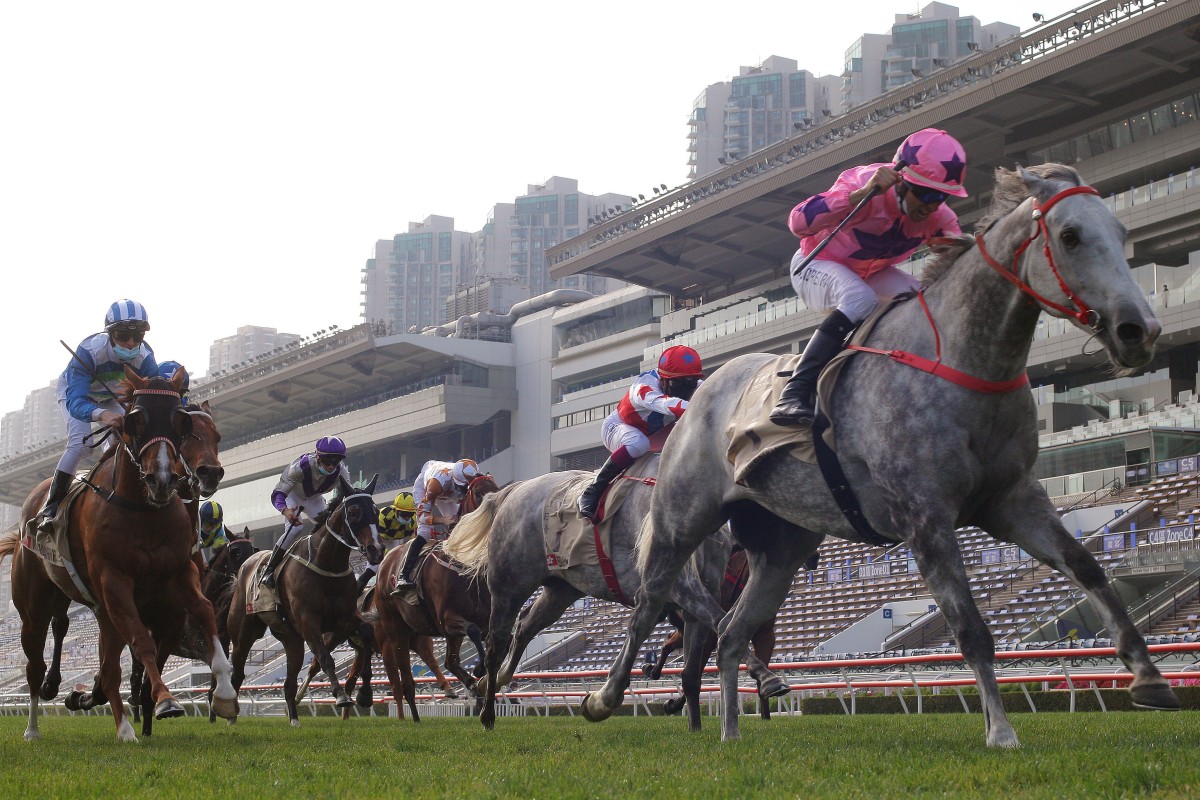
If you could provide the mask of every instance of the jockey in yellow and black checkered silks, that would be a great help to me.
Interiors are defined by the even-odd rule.
[[[411,492],[402,491],[396,497],[392,504],[381,508],[378,515],[378,529],[386,550],[396,543],[405,541],[415,534],[417,526],[415,503]],[[375,567],[367,566],[358,579],[359,593],[376,573]]]

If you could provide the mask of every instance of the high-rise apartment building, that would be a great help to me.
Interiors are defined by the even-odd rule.
[[[688,131],[688,178],[694,179],[707,174],[872,99],[897,86],[923,78],[979,50],[987,50],[1020,32],[1017,26],[1004,23],[981,24],[974,16],[961,17],[956,7],[932,1],[915,14],[897,14],[889,34],[864,34],[847,47],[842,75],[816,77],[792,59],[773,55],[756,66],[743,66],[732,80],[710,85],[694,100]]]
[[[275,328],[248,325],[239,327],[235,335],[215,340],[210,346],[210,358],[208,375],[212,376],[221,371],[227,370],[300,340],[300,336],[296,334],[278,332]],[[193,371],[193,381],[197,374]]]
[[[572,276],[558,285],[550,279],[544,250],[580,233],[589,226],[589,221],[616,209],[618,205],[627,208],[630,204],[630,195],[607,194],[595,196],[579,192],[577,180],[555,176],[541,184],[529,185],[525,195],[515,198],[513,202],[496,204],[480,237],[482,252],[481,271],[489,275],[514,275],[529,288],[529,296],[536,296],[557,288],[574,288],[601,294],[621,284],[601,277],[586,275]]]
[[[710,85],[696,100],[689,120],[688,151],[689,179],[701,176],[785,138],[799,128],[816,123],[832,114],[831,102],[836,103],[842,80],[833,76],[815,77],[808,71],[799,69],[796,60],[772,55],[758,66],[742,66],[739,75],[728,82]]]
[[[896,15],[889,34],[864,34],[847,49],[843,74],[841,110],[847,110],[894,88],[933,74],[976,51],[993,49],[998,43],[1020,33],[1017,26],[1000,22],[983,25],[974,16],[960,16],[958,7],[932,1],[916,13]]]
[[[407,232],[395,235],[392,240],[377,242],[375,258],[368,260],[363,272],[363,307],[365,320],[391,332],[414,332],[446,322],[445,303],[460,284],[470,281],[474,276],[477,245],[475,234],[455,230],[453,217],[431,215],[421,222],[410,222]]]
[[[57,399],[57,379],[46,386],[28,393],[22,409],[6,413],[0,421],[0,458],[11,456],[28,449],[33,449],[45,443],[65,436],[65,423]]]

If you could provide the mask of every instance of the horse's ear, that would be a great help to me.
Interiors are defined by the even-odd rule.
[[[213,417],[213,413],[210,406],[210,402],[208,400],[204,400],[198,408]]]
[[[1046,182],[1042,177],[1028,170],[1019,164],[1016,164],[1016,172],[1029,191],[1029,195],[1033,197],[1041,197],[1045,195],[1044,189]]]
[[[136,372],[128,363],[122,365],[127,381],[136,389],[142,389],[147,385],[148,381]]]
[[[172,417],[172,426],[176,434],[181,437],[185,437],[191,434],[193,429],[193,421],[191,415],[181,406],[175,408],[175,412]]]
[[[376,485],[378,478],[378,472],[372,478],[367,487],[363,490],[368,494],[374,494]]]
[[[184,367],[180,366],[175,372],[170,380],[173,390],[182,393],[182,388],[188,376],[187,370]]]
[[[354,493],[354,487],[347,481],[343,475],[339,474],[338,481],[338,495],[342,498]]]

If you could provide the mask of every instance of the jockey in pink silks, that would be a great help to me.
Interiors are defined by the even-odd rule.
[[[802,242],[792,261],[792,285],[807,308],[831,312],[815,331],[769,419],[780,426],[810,425],[815,415],[815,388],[820,371],[841,350],[848,335],[876,309],[879,299],[918,289],[920,281],[896,267],[928,239],[940,236],[955,236],[961,233],[956,214],[942,203],[950,196],[967,197],[963,182],[966,158],[962,145],[947,133],[930,127],[908,136],[896,152],[893,164],[873,164],[845,170],[829,190],[813,196],[796,206],[789,215],[789,228]],[[848,224],[833,236],[818,256],[802,268],[805,258],[873,191],[878,192]]]

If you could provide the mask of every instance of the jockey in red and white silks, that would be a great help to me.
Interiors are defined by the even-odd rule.
[[[649,451],[649,436],[682,418],[689,401],[663,393],[659,371],[651,370],[640,375],[619,402],[617,408],[603,421],[601,434],[604,445],[612,453],[624,446],[632,462]]]
[[[595,479],[582,493],[579,500],[580,515],[594,521],[600,497],[611,481],[649,451],[650,435],[677,422],[683,415],[694,391],[703,381],[702,363],[697,352],[690,347],[677,345],[665,349],[659,359],[656,369],[640,374],[619,402],[617,408],[604,421],[601,432],[602,441],[612,454],[598,472]]]

